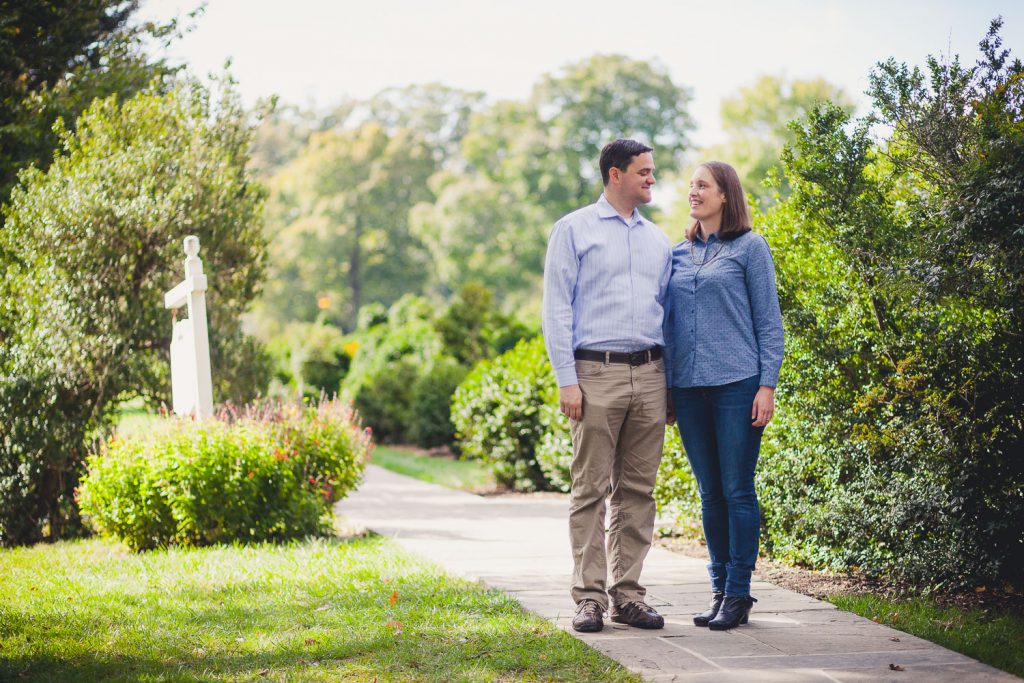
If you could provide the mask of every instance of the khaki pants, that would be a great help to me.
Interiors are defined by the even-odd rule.
[[[642,566],[652,543],[655,513],[653,489],[662,454],[666,413],[666,389],[663,360],[636,366],[577,360],[576,370],[583,397],[582,420],[570,420],[574,455],[571,468],[572,481],[569,523],[574,565],[571,593],[573,600],[593,599],[606,608],[611,597],[611,609],[626,602],[643,600],[647,591],[639,582]],[[606,500],[610,496],[611,513],[606,546],[605,522]],[[610,567],[611,585],[605,589]]]

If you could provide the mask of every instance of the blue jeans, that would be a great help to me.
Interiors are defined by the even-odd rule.
[[[749,596],[751,576],[757,558],[760,527],[760,513],[754,485],[754,478],[763,428],[753,428],[751,416],[753,400],[759,388],[759,376],[719,386],[671,389],[677,424],[685,451],[698,483],[702,506],[702,521],[710,558],[708,568],[713,591],[732,597]]]

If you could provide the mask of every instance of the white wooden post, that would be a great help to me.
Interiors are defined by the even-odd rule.
[[[202,262],[198,255],[200,246],[198,236],[189,236],[184,239],[184,250],[187,256],[184,262],[185,280],[165,294],[165,308],[174,309],[187,305],[188,318],[175,323],[171,346],[172,401],[174,412],[179,415],[194,415],[198,420],[213,417],[212,384],[205,296],[207,279],[203,272]]]

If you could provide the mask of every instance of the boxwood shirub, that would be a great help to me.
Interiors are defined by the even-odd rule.
[[[88,473],[77,492],[80,507],[87,520],[101,534],[117,537],[136,551],[179,544],[197,546],[240,541],[280,541],[330,532],[332,524],[331,506],[358,485],[372,443],[351,405],[334,399],[308,405],[268,403],[240,410],[222,410],[217,419],[199,423],[175,418],[146,434],[123,438],[115,435],[87,460]]]

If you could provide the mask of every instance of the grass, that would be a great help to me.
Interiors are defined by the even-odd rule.
[[[528,614],[502,593],[444,575],[437,568],[407,554],[385,539],[375,537],[346,540],[314,540],[296,544],[174,549],[132,555],[123,545],[95,539],[0,551],[0,680],[60,681],[95,680],[194,681],[513,681],[583,680],[640,681],[637,677],[542,619]]]
[[[433,457],[407,449],[383,446],[375,448],[371,462],[394,472],[450,488],[468,491],[493,491],[496,486],[493,474],[480,461],[470,460],[457,460],[449,458]]]
[[[137,398],[118,406],[116,421],[116,429],[122,436],[129,436],[143,433],[164,421],[163,417],[150,411],[141,398]]]
[[[992,609],[968,608],[957,606],[941,606],[932,598],[893,599],[874,594],[833,596],[828,599],[841,609],[849,611],[941,645],[1018,676],[1024,676],[1024,615]]]

